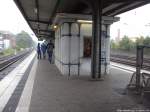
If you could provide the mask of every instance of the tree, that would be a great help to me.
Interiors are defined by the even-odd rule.
[[[131,41],[128,36],[124,36],[120,42],[119,43],[119,48],[122,50],[129,51],[133,50],[135,45],[134,46],[134,42]]]
[[[144,39],[143,44],[143,45],[150,46],[150,37],[148,36]],[[144,48],[144,53],[146,54],[150,54],[150,48],[146,48],[145,50]]]
[[[142,35],[141,37],[136,39],[136,45],[143,45],[144,39],[144,37]]]
[[[16,35],[16,43],[17,47],[22,48],[29,48],[33,46],[33,41],[29,34],[24,31],[20,32],[20,33]]]
[[[148,35],[143,41],[143,45],[145,45],[150,46],[150,37]]]
[[[111,40],[110,43],[111,49],[115,49],[113,50],[118,49],[118,43],[117,43],[113,40]]]

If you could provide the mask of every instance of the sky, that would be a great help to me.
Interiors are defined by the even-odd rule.
[[[32,30],[29,27],[27,23],[17,7],[13,0],[0,0],[0,30],[7,31],[9,31],[13,33],[14,34],[16,34],[24,30],[24,31],[28,32],[28,33],[33,39],[34,40],[38,41],[37,40],[37,39],[34,34]]]
[[[150,37],[150,13],[149,15],[150,8],[150,4],[146,5],[128,12],[117,16],[120,17],[120,21],[115,23],[112,26],[111,24],[111,29],[110,34],[111,32],[111,37],[114,38],[118,35],[117,30],[120,29],[120,35],[121,37],[125,35],[130,36],[128,37],[133,37],[142,35],[145,36],[149,35]],[[23,30],[29,33],[30,36],[34,38],[33,39],[37,41],[37,39],[34,34],[32,30],[29,27],[19,10],[13,1],[14,0],[0,0],[0,30],[4,30],[12,32],[14,34],[16,34],[22,31]]]
[[[111,37],[114,38],[116,37],[118,33],[117,32],[118,29],[120,29],[120,37],[124,37],[122,36],[126,35],[130,37],[148,36],[150,36],[150,13],[149,15],[150,8],[150,4],[148,4],[146,5],[133,10],[127,12],[119,15],[116,17],[120,17],[120,21],[115,23],[112,26],[111,24],[111,29],[110,34],[111,32]]]

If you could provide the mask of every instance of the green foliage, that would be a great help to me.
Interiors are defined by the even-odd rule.
[[[17,50],[15,51],[20,51],[20,47],[16,45],[15,49]]]
[[[3,54],[4,56],[11,55],[15,53],[15,49],[9,48],[5,50],[4,49]]]
[[[114,40],[111,40],[111,49],[118,49],[118,47],[119,47],[117,43],[116,44]]]
[[[144,39],[144,37],[142,35],[141,37],[136,39],[136,45],[143,45]]]
[[[120,51],[120,50],[129,52],[133,52],[132,53],[136,51],[136,46],[139,45],[145,45],[150,46],[150,37],[148,36],[144,38],[143,36],[139,37],[136,38],[136,41],[131,40],[132,36],[130,39],[128,36],[124,36],[119,42],[115,42],[114,40],[111,40],[111,48],[112,50],[116,50]],[[149,53],[150,51],[150,49],[145,49],[145,53]]]
[[[19,47],[20,49],[23,48],[29,48],[33,46],[33,41],[29,34],[24,31],[20,32],[22,33],[17,34],[16,39],[17,50]]]
[[[134,43],[128,38],[130,37],[124,36],[120,42],[119,43],[119,47],[121,50],[130,51],[133,49],[134,49]]]
[[[150,37],[148,36],[144,39],[143,44],[149,46],[150,46]]]

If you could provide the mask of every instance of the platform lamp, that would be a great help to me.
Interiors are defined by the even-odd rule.
[[[49,25],[49,29],[55,31],[58,27],[58,25],[56,24],[51,24],[53,25]]]

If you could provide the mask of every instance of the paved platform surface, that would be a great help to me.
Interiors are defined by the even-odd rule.
[[[115,67],[111,68],[111,74],[106,76],[104,81],[93,81],[89,76],[85,76],[85,75],[79,77],[75,76],[68,77],[66,76],[62,76],[58,69],[57,69],[55,65],[51,65],[47,60],[39,60],[37,63],[36,70],[36,74],[35,78],[34,83],[31,100],[29,110],[31,112],[116,112],[116,111],[120,112],[120,110],[125,110],[129,109],[134,110],[139,109],[137,110],[142,110],[146,109],[143,105],[138,103],[135,99],[125,94],[124,95],[124,90],[129,81],[130,78],[132,73],[128,72],[122,71],[116,68]]]
[[[11,98],[17,86],[21,80],[25,73],[28,68],[28,67],[35,56],[36,52],[34,51],[26,58],[14,69],[1,80],[0,81],[0,112],[6,112],[5,110],[5,106],[8,107],[9,107],[9,111],[12,112],[13,112],[11,108],[11,106],[7,106],[7,105],[9,102],[9,101]],[[13,106],[15,109],[15,104],[17,107],[17,101],[14,101],[13,104],[14,104]],[[18,94],[20,91],[21,88],[22,90],[22,86],[18,88]],[[18,95],[17,93],[16,96],[16,100],[18,96]]]

